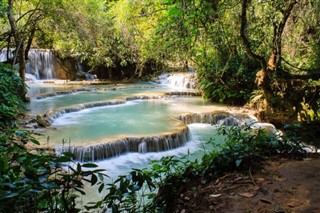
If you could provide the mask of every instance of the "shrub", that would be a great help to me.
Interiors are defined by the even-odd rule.
[[[19,95],[19,90],[25,90],[25,85],[21,79],[13,69],[6,65],[0,62],[0,129],[9,128],[14,126],[14,121],[16,120],[17,116],[21,114],[25,109],[25,105],[23,101]]]
[[[41,211],[52,212],[80,212],[79,206],[76,202],[76,198],[81,194],[85,194],[83,190],[84,182],[88,182],[93,185],[102,183],[104,175],[101,173],[103,170],[92,168],[97,167],[95,164],[82,164],[73,162],[70,160],[73,156],[69,153],[65,153],[60,156],[56,156],[48,151],[44,151],[40,154],[29,152],[23,144],[28,143],[40,144],[33,137],[31,132],[19,130],[7,130],[1,133],[0,138],[0,212],[37,212]],[[84,168],[91,168],[91,170],[84,170]]]

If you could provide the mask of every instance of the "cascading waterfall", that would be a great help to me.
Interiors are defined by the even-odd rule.
[[[232,126],[236,126],[240,125],[244,123],[243,116],[242,117],[241,115],[242,119],[238,118],[235,116],[229,113],[225,112],[213,112],[209,113],[190,113],[177,116],[176,118],[186,124],[199,123],[204,123],[222,125]]]
[[[28,59],[29,59],[26,64],[26,73],[27,80],[33,80],[52,79],[55,77],[54,72],[55,74],[54,61],[54,56],[52,52],[53,51],[48,50],[36,49],[30,49],[28,55]],[[4,62],[8,60],[7,55],[10,58],[14,57],[12,51],[15,50],[11,48],[9,54],[7,49],[2,49],[0,53],[0,62]]]
[[[217,111],[219,112],[203,113],[194,113],[181,115],[175,118],[176,119],[181,121],[180,127],[171,133],[158,136],[125,137],[121,139],[102,141],[92,145],[84,146],[71,146],[67,147],[61,146],[56,149],[57,156],[58,155],[63,152],[70,152],[74,154],[74,159],[78,161],[100,161],[126,153],[131,152],[138,152],[140,153],[165,151],[177,148],[182,146],[191,139],[191,138],[187,124],[195,123],[199,123],[222,124],[232,126],[237,126],[243,124],[245,119],[241,119],[231,114]],[[105,104],[108,102],[102,102]],[[115,101],[113,104],[117,104]]]
[[[182,146],[191,139],[191,136],[187,124],[196,123],[206,123],[219,125],[236,126],[242,125],[247,119],[235,116],[228,113],[216,112],[212,112],[210,113],[194,113],[181,115],[176,118],[184,123],[179,129],[169,134],[157,136],[139,137],[125,137],[125,138],[112,141],[102,142],[93,145],[83,146],[71,146],[67,147],[63,146],[56,148],[56,154],[58,155],[64,152],[69,152],[74,154],[74,159],[78,161],[99,161],[114,157],[130,152],[137,152],[141,153],[152,152],[157,152],[171,150]]]
[[[8,49],[10,50],[8,54],[8,52],[6,48],[4,50],[3,48],[0,52],[0,62],[4,62],[8,60],[8,57],[6,56],[9,56],[9,58],[13,58],[12,49]]]
[[[30,82],[34,82],[38,80],[36,76],[32,75],[33,74],[26,73],[25,75],[26,81]]]
[[[146,153],[147,151],[147,143],[145,142],[143,142],[139,144],[138,147],[138,152],[141,153]]]
[[[26,65],[26,73],[28,73],[34,75],[38,80],[43,79],[52,79],[55,77],[54,74],[54,69],[55,71],[54,64],[54,57],[53,52],[49,50],[31,49],[28,55],[29,59]]]
[[[183,126],[179,131],[174,133],[157,136],[143,137],[129,137],[121,139],[115,141],[103,142],[94,145],[86,146],[72,146],[66,147],[62,146],[56,148],[56,154],[58,155],[64,152],[69,152],[74,154],[74,159],[78,161],[100,161],[126,153],[131,152],[141,152],[139,153],[165,151],[173,149],[180,147],[190,140],[190,135],[189,130],[187,126]]]
[[[84,67],[78,59],[76,62],[76,68],[77,72],[76,76],[77,80],[89,80],[89,81],[97,79],[96,78],[96,76],[92,74],[87,72]]]
[[[191,140],[188,124],[199,123],[203,123],[219,125],[237,126],[245,123],[246,118],[242,115],[236,115],[232,112],[227,112],[216,107],[213,112],[211,108],[208,111],[207,106],[203,106],[202,113],[189,113],[190,108],[177,109],[179,101],[177,102],[171,100],[167,103],[171,110],[152,111],[150,115],[141,110],[147,109],[148,111],[154,109],[152,105],[146,105],[142,107],[136,107],[134,112],[144,113],[143,115],[150,116],[158,115],[162,113],[168,113],[168,120],[161,121],[166,127],[175,124],[168,129],[164,129],[160,135],[151,131],[147,132],[132,132],[132,127],[126,136],[117,132],[119,128],[128,128],[112,123],[115,116],[111,113],[104,113],[103,110],[119,108],[113,106],[120,105],[124,106],[131,103],[128,102],[140,100],[139,103],[143,100],[156,99],[162,99],[166,100],[172,96],[198,96],[202,94],[198,91],[194,90],[184,90],[172,91],[171,90],[156,93],[144,94],[139,93],[128,96],[120,96],[115,99],[108,99],[100,101],[87,102],[73,105],[65,106],[47,111],[42,117],[47,121],[50,127],[56,119],[60,119],[63,115],[67,119],[73,118],[73,115],[65,115],[70,113],[77,112],[92,108],[103,107],[101,117],[96,118],[103,124],[95,127],[95,130],[101,128],[102,130],[96,131],[92,134],[97,134],[89,142],[84,139],[81,141],[83,133],[87,132],[87,128],[77,134],[77,126],[73,130],[73,134],[76,134],[75,138],[79,137],[81,142],[68,146],[61,146],[56,148],[57,156],[63,152],[70,152],[74,154],[74,159],[78,161],[100,161],[127,153],[141,153],[167,151],[181,147]],[[37,99],[81,92],[117,90],[129,89],[127,88],[118,87],[116,88],[84,88],[67,91],[51,93],[37,97]],[[176,84],[186,86],[191,84],[179,77],[177,81],[183,82]],[[86,121],[88,121],[87,126],[96,124],[91,118],[95,116],[90,115]],[[134,123],[132,119],[138,120],[142,117],[136,117],[128,119],[128,123]],[[151,120],[143,124],[153,126],[154,121]],[[76,124],[78,119],[72,120],[72,119],[67,122]],[[116,132],[114,136],[106,133],[104,131]],[[177,116],[176,111],[184,114]],[[59,131],[60,135],[65,135],[63,131]],[[126,115],[126,109],[122,107],[124,113]],[[110,129],[104,124],[111,125]],[[81,112],[74,117],[80,116]],[[102,121],[107,118],[108,122]],[[117,114],[118,112],[109,110]],[[69,129],[65,123],[66,129]],[[142,86],[135,86],[134,88]],[[145,117],[142,119],[149,119]]]
[[[166,73],[159,76],[157,82],[164,85],[168,85],[170,87],[178,89],[194,89],[196,86],[196,74],[194,73],[169,73],[171,74]]]

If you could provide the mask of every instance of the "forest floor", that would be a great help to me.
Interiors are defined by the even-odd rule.
[[[192,187],[180,195],[178,203],[182,204],[179,209],[181,213],[195,212],[248,213],[316,213],[320,212],[320,159],[318,154],[302,160],[282,159],[268,161],[256,171],[248,171],[241,173],[229,173],[216,179],[216,180],[208,184],[202,184],[196,188]]]

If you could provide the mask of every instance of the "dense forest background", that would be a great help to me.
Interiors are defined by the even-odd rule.
[[[0,5],[1,28],[0,33],[0,48],[16,48],[15,55],[11,64],[19,64],[20,74],[23,78],[25,62],[30,48],[41,48],[52,49],[61,58],[74,58],[89,66],[91,70],[102,70],[107,78],[117,77],[135,79],[143,77],[158,70],[170,67],[194,68],[198,74],[199,86],[205,97],[214,101],[237,105],[248,103],[259,109],[261,118],[267,120],[281,123],[294,120],[312,120],[317,118],[319,105],[318,101],[319,97],[318,85],[320,61],[320,17],[319,13],[320,3],[315,0],[290,1],[238,0],[203,1],[197,0],[121,0],[117,1],[81,0],[66,1],[62,0],[46,1],[33,0],[29,1],[1,0]]]

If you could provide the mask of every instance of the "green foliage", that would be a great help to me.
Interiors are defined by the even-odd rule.
[[[150,192],[151,192],[156,188],[153,182],[152,177],[142,170],[135,169],[125,176],[120,176],[115,180],[114,184],[110,184],[108,188],[108,194],[104,197],[103,201],[107,204],[108,208],[111,208],[113,212],[121,212],[125,211],[136,212],[142,211],[147,213],[144,198],[147,194],[140,195],[140,200],[138,191],[142,189],[142,194],[143,192],[143,187],[147,187]]]
[[[53,212],[80,212],[79,206],[76,201],[80,194],[86,194],[83,190],[84,182],[88,182],[94,185],[103,181],[103,177],[102,170],[98,169],[92,169],[97,166],[93,164],[82,164],[71,162],[72,154],[68,153],[64,153],[60,156],[56,156],[48,151],[42,151],[42,153],[32,153],[25,148],[25,144],[29,143],[38,145],[39,143],[33,136],[31,132],[19,130],[6,130],[1,133],[0,140],[0,212],[36,212],[40,211]],[[97,176],[101,177],[99,182]]]
[[[4,0],[0,0],[0,18],[1,18],[5,17],[7,12],[7,8],[4,2]]]
[[[175,205],[174,200],[182,188],[190,186],[188,185],[195,181],[208,182],[219,176],[226,172],[231,172],[237,170],[251,169],[251,167],[259,167],[266,158],[278,155],[283,156],[290,155],[296,157],[302,156],[304,152],[302,143],[293,134],[289,134],[285,136],[281,136],[272,133],[268,133],[262,129],[252,129],[248,126],[244,126],[242,127],[222,127],[218,130],[221,135],[225,136],[225,143],[219,151],[213,151],[205,154],[202,158],[202,162],[190,162],[178,172],[165,177],[165,181],[161,182],[159,192],[157,195],[156,203],[163,209],[170,212],[173,211]]]
[[[313,0],[312,1],[304,2],[299,3],[294,9],[292,13],[292,17],[289,21],[287,26],[288,30],[284,32],[283,47],[283,56],[291,65],[284,63],[284,65],[290,69],[290,71],[295,73],[300,72],[299,68],[306,69],[310,72],[316,72],[320,69],[319,62],[319,54],[320,48],[319,43],[320,33],[320,29],[319,25],[320,17],[318,12],[320,7],[320,2]]]
[[[242,105],[246,103],[249,99],[252,92],[254,88],[255,74],[254,70],[258,68],[256,64],[245,56],[234,55],[220,48],[218,51],[223,51],[226,53],[223,55],[213,55],[203,66],[199,66],[198,71],[198,80],[200,89],[204,92],[204,97],[211,100],[215,102],[219,102],[231,104],[236,105]]]
[[[294,135],[295,130],[290,131],[287,135],[282,136],[277,133],[267,132],[262,129],[253,129],[249,126],[241,127],[220,127],[217,134],[224,136],[226,142],[218,149],[208,152],[203,156],[201,161],[196,160],[194,161],[188,160],[188,155],[182,158],[174,156],[168,156],[158,160],[151,161],[151,168],[140,170],[134,169],[127,175],[119,176],[113,183],[105,185],[101,184],[98,191],[106,190],[107,194],[102,200],[96,203],[86,206],[86,210],[92,210],[98,208],[108,209],[114,213],[121,212],[170,212],[174,211],[176,196],[179,195],[184,187],[188,187],[191,182],[205,182],[210,181],[222,174],[226,172],[231,172],[237,170],[245,170],[260,166],[264,160],[270,157],[279,156],[292,156],[297,157],[302,156],[304,152],[303,147],[299,139]]]
[[[0,119],[0,129],[6,128],[10,128],[13,124],[13,122],[18,118],[16,117],[25,111],[25,105],[22,100],[18,93],[19,90],[25,90],[25,86],[21,79],[17,74],[16,71],[0,62]]]
[[[203,162],[202,164],[205,178],[209,180],[226,171],[232,171],[236,169],[247,169],[250,167],[259,166],[262,161],[267,157],[280,155],[284,156],[287,155],[300,156],[300,154],[304,152],[302,148],[303,147],[299,140],[291,135],[281,137],[277,133],[267,132],[263,129],[253,129],[249,126],[245,126],[243,127],[223,127],[218,130],[218,134],[225,136],[225,144],[219,153],[211,153],[203,157]]]

